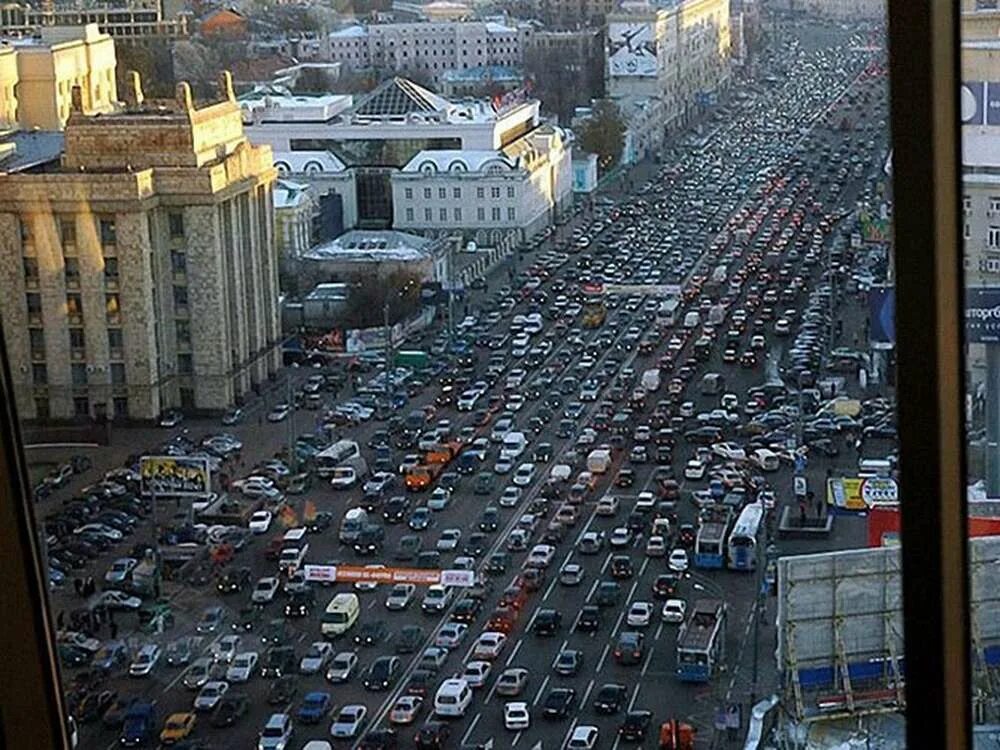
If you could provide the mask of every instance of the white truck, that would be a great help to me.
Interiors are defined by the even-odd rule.
[[[368,523],[368,512],[363,508],[355,507],[347,511],[343,518],[339,533],[339,539],[341,543],[350,544],[357,540],[362,530]]]
[[[503,438],[500,453],[501,458],[516,459],[522,455],[527,445],[527,440],[524,432],[508,432]]]
[[[658,368],[651,368],[644,371],[641,378],[641,385],[647,393],[653,393],[659,390],[661,383],[661,376]]]
[[[725,307],[719,304],[716,304],[711,307],[708,313],[708,324],[715,326],[721,325],[725,318]]]
[[[600,448],[590,452],[587,457],[587,471],[593,474],[603,474],[607,472],[612,462],[610,449]]]

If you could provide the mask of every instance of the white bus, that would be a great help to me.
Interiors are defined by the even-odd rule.
[[[356,441],[346,440],[340,440],[316,455],[313,459],[317,475],[323,478],[328,478],[332,476],[336,468],[343,467],[353,468],[360,478],[367,473],[367,465],[361,454],[359,445]]]
[[[728,541],[728,565],[730,569],[750,571],[755,569],[756,563],[756,549],[758,542],[758,536],[764,513],[764,507],[762,503],[755,502],[745,506],[731,530]]]
[[[661,303],[657,311],[657,322],[662,325],[671,326],[676,325],[678,316],[680,309],[680,300],[676,298],[670,298]]]

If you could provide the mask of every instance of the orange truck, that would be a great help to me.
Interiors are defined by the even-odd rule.
[[[404,481],[406,488],[411,491],[422,491],[428,489],[451,461],[460,453],[462,446],[460,442],[455,441],[439,444],[425,452],[419,465],[409,471],[406,475]]]
[[[676,719],[672,719],[661,724],[659,736],[659,750],[694,750],[694,743],[695,731],[693,727]]]

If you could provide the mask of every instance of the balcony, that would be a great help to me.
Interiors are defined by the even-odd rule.
[[[69,313],[68,318],[69,324],[79,326],[83,324],[82,314],[78,313]]]

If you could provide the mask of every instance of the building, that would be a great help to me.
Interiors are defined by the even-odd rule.
[[[319,203],[315,188],[311,185],[286,179],[278,179],[274,188],[275,234],[277,248],[280,258],[298,258],[309,250],[313,243],[314,235],[314,223],[319,212]]]
[[[424,281],[443,281],[447,279],[449,259],[455,243],[449,238],[429,238],[400,231],[386,230],[352,230],[333,240],[315,246],[302,256],[298,265],[301,288],[311,288],[334,281],[355,282],[368,278],[386,279],[398,273],[410,274]]]
[[[548,24],[563,28],[599,28],[603,26],[609,13],[613,12],[619,4],[619,0],[542,0],[539,17],[544,19]]]
[[[114,41],[93,23],[82,27],[49,27],[42,29],[39,39],[16,40],[8,46],[0,45],[0,121],[27,129],[59,130],[70,116],[73,88],[80,88],[84,113],[91,114],[111,112],[117,105],[116,60]]]
[[[39,7],[15,2],[0,4],[0,36],[11,37],[31,37],[37,35],[43,28],[54,26],[79,26],[96,23],[102,31],[119,41],[140,40],[147,38],[174,39],[188,37],[188,14],[179,14],[172,18],[165,17],[160,0],[135,0],[122,5],[96,4],[86,7],[43,4]]]
[[[234,8],[219,8],[211,11],[202,18],[199,24],[199,30],[202,36],[207,38],[236,39],[243,39],[247,34],[249,25],[248,20],[244,15]]]
[[[683,0],[668,6],[639,5],[608,15],[606,89],[607,96],[619,104],[630,130],[632,140],[638,150],[639,159],[658,149],[666,134],[685,127],[700,108],[710,103],[718,91],[727,85],[730,75],[731,38],[728,0]]]
[[[557,115],[561,122],[569,122],[576,107],[588,105],[591,101],[604,96],[605,47],[603,31],[599,28],[585,27],[573,30],[534,30],[527,38],[525,50],[525,72],[532,82],[537,96],[542,100],[546,110]]]
[[[178,84],[176,101],[145,102],[135,74],[125,108],[116,113],[84,114],[80,89],[75,87],[73,108],[65,129],[63,154],[51,153],[47,159],[32,158],[31,147],[40,133],[24,133],[0,168],[0,288],[4,289],[0,303],[19,414],[28,419],[88,418],[103,413],[135,419],[151,419],[170,407],[209,412],[224,410],[276,372],[280,364],[277,257],[274,248],[272,188],[276,177],[269,148],[248,143],[228,73],[220,80],[221,101],[195,109],[187,83]]]
[[[326,58],[354,69],[384,71],[392,74],[420,76],[436,85],[441,83],[443,74],[450,70],[464,70],[491,66],[522,67],[524,41],[530,30],[526,25],[513,26],[493,21],[471,21],[467,22],[432,22],[355,25],[331,33],[327,40]]]
[[[838,21],[881,21],[887,19],[887,11],[886,0],[790,0],[790,8],[799,11],[803,11],[811,15]]]
[[[320,101],[309,105],[293,99],[268,96],[269,108],[255,115],[253,105],[243,109],[250,140],[271,145],[279,171],[324,190],[337,192],[342,202],[345,226],[367,229],[397,229],[429,235],[461,234],[482,244],[515,243],[537,232],[572,206],[571,142],[569,134],[540,120],[539,102],[514,93],[493,101],[480,100],[452,102],[404,78],[391,78],[347,109],[342,101]]]
[[[422,6],[422,13],[431,21],[437,22],[448,21],[462,21],[470,19],[474,16],[472,9],[466,4],[449,0],[437,0],[434,2],[427,3]]]
[[[512,68],[501,66],[488,66],[466,69],[446,70],[441,77],[440,91],[443,96],[449,98],[488,97],[513,91],[523,86],[525,81],[523,74]]]

